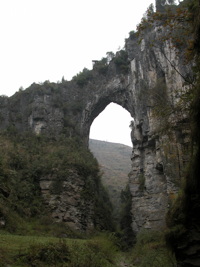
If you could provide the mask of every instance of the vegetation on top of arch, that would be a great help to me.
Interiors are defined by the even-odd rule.
[[[159,37],[155,40],[151,40],[150,46],[154,47],[165,42],[166,41],[170,41],[171,45],[171,48],[176,48],[184,52],[185,60],[187,64],[192,58],[192,54],[194,42],[193,34],[192,30],[193,18],[193,14],[191,11],[191,6],[194,5],[195,7],[196,0],[189,1],[185,0],[177,5],[172,4],[170,5],[166,5],[162,7],[162,10],[157,9],[155,12],[152,4],[149,6],[146,12],[141,21],[137,26],[137,33],[140,42],[142,40],[149,29],[156,28],[157,32],[159,33]]]
[[[123,74],[127,74],[129,69],[129,63],[128,56],[127,52],[123,49],[121,49],[114,54],[113,52],[108,52],[106,53],[106,57],[104,57],[100,60],[96,60],[94,61],[93,70],[88,70],[90,69],[85,68],[80,72],[73,77],[72,80],[76,82],[79,87],[83,87],[88,84],[89,81],[93,80],[93,79],[95,75],[94,73],[99,73],[97,74],[106,76],[108,72],[109,66],[111,62],[115,64],[116,68],[116,71]]]
[[[164,88],[163,82],[158,80],[156,85],[152,91],[152,95],[154,107],[154,116],[161,118],[164,125],[165,127],[170,122],[169,126],[169,130],[173,127],[169,118],[182,118],[182,114],[190,114],[192,102],[195,95],[196,78],[198,80],[198,74],[196,70],[198,65],[195,66],[195,45],[197,46],[196,42],[195,31],[195,15],[197,12],[198,0],[185,0],[177,5],[167,5],[161,10],[154,11],[153,5],[150,5],[137,29],[137,33],[130,33],[133,34],[137,34],[140,43],[145,38],[149,48],[159,48],[159,50],[169,63],[174,71],[178,73],[184,81],[184,85],[188,85],[186,87],[177,89],[175,93],[179,99],[175,106],[172,106],[170,102],[166,101],[163,104],[163,93],[160,88]],[[166,48],[174,52],[189,68],[191,72],[182,72],[176,62],[171,60],[166,53]],[[166,120],[162,120],[165,116]],[[166,133],[166,127],[164,129]]]

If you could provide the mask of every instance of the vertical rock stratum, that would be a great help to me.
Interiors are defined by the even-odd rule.
[[[84,144],[88,146],[90,127],[94,119],[112,102],[119,104],[127,110],[133,118],[131,136],[133,145],[132,158],[132,169],[129,175],[129,183],[132,196],[132,230],[137,233],[141,228],[154,229],[161,229],[165,227],[165,216],[179,188],[184,173],[184,169],[188,161],[188,148],[190,143],[189,134],[188,117],[187,112],[177,111],[182,93],[188,90],[183,77],[189,76],[191,70],[190,66],[184,64],[177,47],[176,49],[169,40],[154,42],[154,40],[159,40],[165,29],[160,25],[155,24],[143,37],[132,33],[126,41],[124,50],[118,51],[110,61],[102,66],[102,61],[97,62],[87,78],[80,80],[80,76],[72,81],[59,83],[51,83],[47,81],[42,84],[33,84],[25,90],[18,92],[10,98],[4,96],[0,97],[0,131],[13,127],[20,132],[32,131],[37,135],[44,134],[56,137],[63,135],[70,137],[78,135],[83,140]],[[52,210],[52,216],[57,219],[72,222],[77,228],[81,228],[80,212],[75,208],[80,205],[79,192],[82,184],[81,179],[75,175],[73,179],[77,179],[78,191],[73,197],[70,196],[72,187],[66,180],[65,191],[57,202],[48,190],[52,180],[45,181],[43,176],[40,183],[43,194]],[[88,227],[86,222],[84,228],[91,228],[92,222],[88,218]],[[66,213],[67,205],[71,207]],[[87,202],[87,210],[91,208]],[[86,208],[82,207],[83,213]]]

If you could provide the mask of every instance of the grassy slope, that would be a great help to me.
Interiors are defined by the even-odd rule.
[[[162,234],[154,231],[155,232],[144,231],[138,236],[136,245],[130,252],[122,252],[117,245],[117,240],[115,236],[111,234],[102,233],[86,239],[72,239],[66,238],[62,239],[53,237],[41,236],[23,236],[7,234],[4,232],[0,232],[0,267],[6,267],[10,266],[15,267],[27,267],[31,266],[44,267],[46,266],[51,267],[100,267],[150,267],[175,267],[176,263],[173,255],[167,248]]]
[[[91,151],[97,159],[100,165],[100,167],[103,173],[102,182],[107,189],[114,207],[115,214],[119,208],[120,202],[120,196],[121,190],[125,188],[128,182],[128,174],[131,169],[131,161],[130,157],[131,157],[132,148],[128,146],[121,144],[113,143],[102,141],[90,139],[89,146]]]
[[[116,266],[115,263],[118,257],[118,251],[112,240],[102,235],[97,236],[89,239],[67,239],[69,238],[62,239],[53,237],[41,236],[21,236],[8,234],[1,232],[0,235],[0,266],[2,267],[13,266],[11,267],[33,266],[42,267],[46,266],[79,267],[90,267],[94,266],[99,267],[103,266],[107,267]]]

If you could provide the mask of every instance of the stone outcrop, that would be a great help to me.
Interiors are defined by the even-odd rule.
[[[131,68],[131,80],[130,85],[135,103],[135,114],[132,133],[133,148],[132,161],[132,171],[130,174],[130,186],[133,198],[132,210],[133,218],[133,230],[137,232],[142,227],[153,229],[159,229],[165,226],[165,215],[170,205],[170,200],[176,194],[183,176],[184,167],[187,161],[186,153],[182,152],[186,150],[189,142],[188,136],[189,132],[187,118],[186,114],[179,114],[174,111],[179,100],[179,96],[175,95],[180,89],[184,90],[184,81],[179,72],[186,76],[188,70],[183,67],[181,60],[177,56],[177,51],[173,49],[168,41],[151,46],[152,39],[157,39],[160,32],[156,26],[154,30],[146,34],[145,38],[142,39],[140,44],[138,44],[138,39],[133,37],[127,40],[126,45],[130,60]],[[166,134],[169,129],[167,128],[170,121],[170,134]],[[176,71],[173,67],[176,66]]]
[[[183,171],[187,161],[186,152],[189,144],[187,114],[181,114],[174,111],[180,99],[178,92],[188,90],[180,73],[187,76],[188,70],[175,50],[168,41],[152,45],[152,40],[156,40],[162,31],[161,27],[156,26],[142,38],[134,35],[127,39],[125,47],[129,62],[128,72],[120,71],[115,61],[111,60],[106,73],[100,73],[94,69],[90,78],[85,86],[78,86],[74,80],[57,84],[46,82],[41,85],[33,84],[27,89],[9,98],[0,97],[0,129],[3,130],[10,127],[14,127],[20,131],[32,131],[36,134],[47,134],[55,136],[62,134],[69,136],[78,134],[86,145],[88,145],[90,127],[93,121],[105,108],[109,104],[113,102],[125,108],[133,118],[133,127],[131,136],[133,145],[132,159],[132,170],[129,176],[129,181],[132,198],[132,228],[137,233],[141,228],[156,229],[162,229],[165,225],[165,215],[170,205],[170,201],[177,192],[183,175]],[[59,196],[52,195],[48,199],[48,181],[41,180],[41,188],[46,200],[51,207],[53,215],[59,221],[63,220],[79,226],[82,221],[78,219],[80,215],[75,206],[84,206],[84,203],[79,203],[79,192],[72,185],[66,184],[66,192]],[[171,126],[169,135],[165,132],[169,122]],[[70,213],[78,214],[70,219]],[[66,214],[66,205],[71,207]],[[89,218],[87,224],[93,224]],[[73,193],[73,197],[68,196]]]
[[[41,177],[40,182],[41,192],[43,196],[47,206],[49,207],[50,211],[55,222],[62,222],[66,223],[72,229],[82,231],[90,231],[94,229],[94,219],[93,221],[94,214],[93,209],[94,209],[92,201],[81,198],[82,190],[85,184],[82,177],[77,173],[73,170],[69,170],[68,178],[69,179],[62,181],[62,186],[56,179],[59,177],[55,176],[45,177]]]

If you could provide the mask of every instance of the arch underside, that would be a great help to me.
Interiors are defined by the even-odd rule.
[[[129,175],[129,185],[132,198],[131,212],[132,216],[132,228],[134,232],[138,232],[141,228],[156,229],[160,229],[165,226],[165,217],[168,207],[168,192],[176,192],[176,188],[171,177],[166,175],[165,172],[168,168],[164,165],[166,161],[166,157],[162,148],[163,142],[164,140],[168,145],[169,140],[163,139],[158,133],[154,132],[154,125],[157,125],[156,120],[151,116],[149,104],[150,98],[148,87],[143,88],[137,87],[136,81],[127,77],[124,82],[120,82],[120,78],[114,78],[110,81],[106,81],[99,87],[95,87],[87,98],[85,107],[82,113],[81,122],[81,133],[87,146],[88,145],[90,129],[93,122],[102,111],[111,103],[117,104],[128,111],[134,120],[134,124],[131,134],[131,139],[133,144],[132,159],[131,157],[132,165],[131,172]]]
[[[129,91],[124,90],[120,90],[120,91],[112,93],[113,92],[109,92],[109,94],[96,98],[96,101],[90,103],[85,110],[82,122],[82,131],[84,136],[87,136],[87,143],[89,139],[90,128],[93,122],[98,116],[109,104],[113,103],[117,104],[123,108],[130,113],[130,114],[133,118],[135,116],[135,112],[133,103],[134,103],[131,95]]]

